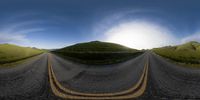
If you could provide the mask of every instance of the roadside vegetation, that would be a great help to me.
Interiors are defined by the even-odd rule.
[[[29,58],[40,54],[44,52],[44,50],[37,49],[35,48],[25,47],[21,47],[16,45],[8,44],[0,44],[0,64],[3,64],[10,63],[26,59],[27,58]]]
[[[159,55],[164,57],[168,58],[177,62],[193,65],[196,65],[194,64],[199,65],[200,63],[200,43],[193,41],[180,45],[174,46],[170,46],[159,48],[157,48],[153,49],[154,52]]]
[[[98,65],[109,64],[117,63],[128,60],[141,54],[142,52],[138,50],[129,48],[121,45],[112,43],[96,41],[91,41],[93,42],[80,43],[70,46],[57,50],[56,50],[52,52],[60,56],[73,61],[86,64]]]

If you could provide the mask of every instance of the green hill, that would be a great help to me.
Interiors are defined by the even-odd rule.
[[[175,50],[180,51],[194,51],[199,50],[200,46],[200,43],[193,41],[190,42],[177,46],[177,49]]]
[[[93,42],[80,43],[70,46],[63,48],[57,51],[62,52],[133,52],[137,51],[137,50],[126,47],[118,44],[105,42],[95,41],[91,41]]]
[[[141,52],[135,49],[132,49],[118,44],[105,42],[95,41],[91,41],[93,42],[80,43],[73,45],[57,50],[53,51],[55,53],[62,56],[63,57],[67,59],[81,63],[88,64],[93,64],[97,65],[102,64],[111,64],[121,62],[129,59],[137,55],[141,54]]]
[[[24,59],[40,54],[44,51],[41,50],[28,47],[23,47],[15,45],[9,44],[0,44],[0,64],[10,63],[13,62]]]
[[[193,41],[180,45],[174,46],[170,46],[159,48],[157,48],[153,49],[154,52],[160,55],[176,61],[189,64],[200,64],[200,43]]]

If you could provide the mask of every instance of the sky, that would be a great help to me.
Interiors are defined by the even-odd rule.
[[[140,49],[147,49],[170,45],[175,45],[191,41],[196,41],[200,42],[200,1],[198,0],[0,0],[0,44],[5,43],[9,43],[23,46],[27,46],[48,49],[60,48],[80,42],[97,41],[95,40],[117,43],[133,48]]]

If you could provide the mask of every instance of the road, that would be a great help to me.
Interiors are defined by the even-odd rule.
[[[195,99],[199,100],[200,98],[200,70],[198,69],[193,69],[174,64],[159,56],[154,54],[155,53],[149,53],[150,65],[149,63],[150,68],[149,69],[149,73],[148,86],[146,90],[146,94],[142,97],[145,97],[154,100],[165,99],[163,100],[170,99],[168,100],[176,99],[180,100],[185,99],[190,99],[188,100]]]
[[[141,75],[144,68],[145,60],[145,55],[143,55],[137,58],[124,63],[108,66],[90,66],[73,64],[73,63],[64,60],[55,55],[53,55],[52,59],[52,63],[53,69],[58,80],[60,82],[66,87],[70,87],[71,89],[76,90],[81,92],[96,93],[119,92],[117,91],[121,91],[130,88],[133,84],[137,83]]]
[[[135,58],[125,62],[117,64],[100,66],[96,66],[79,64],[71,62],[72,61],[65,60],[58,56],[53,54],[43,54],[36,57],[32,60],[25,63],[17,66],[13,68],[0,68],[0,100],[46,100],[69,99],[78,100],[82,99],[87,100],[95,100],[93,99],[102,100],[118,100],[124,99],[153,100],[165,100],[180,99],[178,100],[187,99],[200,99],[200,69],[191,69],[176,65],[157,55],[148,51],[141,55]]]
[[[41,100],[41,99],[49,97],[49,90],[47,68],[47,54],[43,54],[36,57],[32,58],[32,60],[28,61],[27,62],[17,66],[10,68],[1,68],[0,71],[0,100]]]

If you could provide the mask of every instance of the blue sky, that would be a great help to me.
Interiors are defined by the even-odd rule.
[[[194,40],[200,42],[200,1],[198,0],[129,0],[0,0],[0,43],[10,43],[19,45],[50,49],[55,48],[59,48],[76,43],[97,40],[119,43],[137,49],[158,47],[161,46],[178,44]]]

